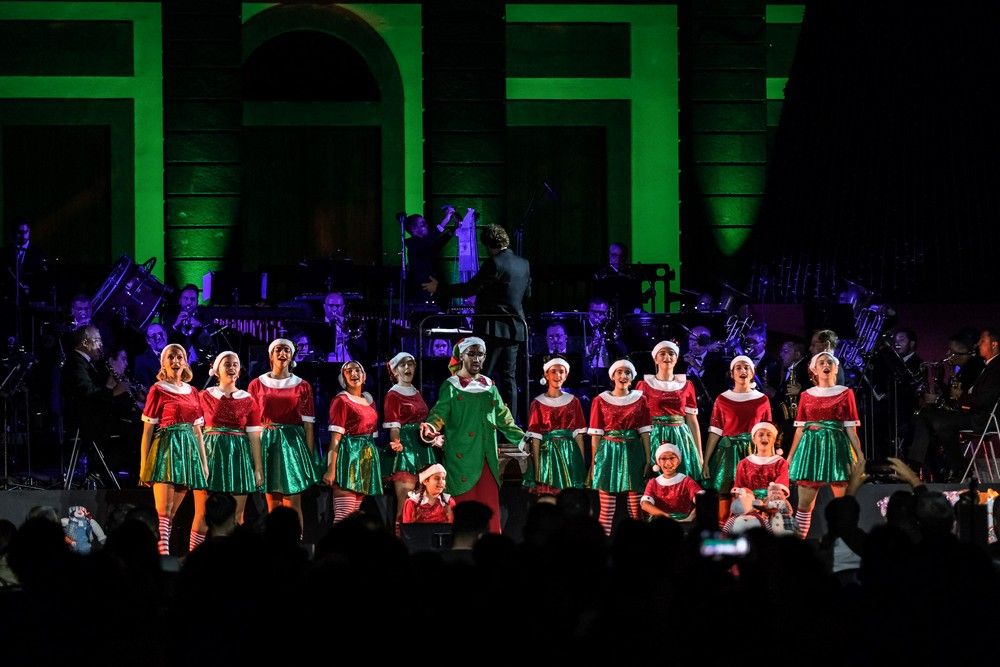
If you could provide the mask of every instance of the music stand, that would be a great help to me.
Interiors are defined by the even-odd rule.
[[[64,478],[64,490],[71,490],[76,473],[76,469],[80,453],[81,428],[77,426],[74,437],[74,443],[71,451],[69,463]],[[108,465],[103,452],[95,440],[88,437],[88,442],[92,450],[97,456],[104,471],[107,475],[107,477],[117,490],[121,490],[120,484]]]
[[[4,366],[0,378],[0,400],[3,404],[3,434],[4,488],[37,488],[33,475],[31,457],[30,418],[29,391],[25,380],[35,361],[34,357],[25,353],[23,348],[12,354],[8,361],[15,361],[12,367]],[[10,440],[15,434],[22,438],[26,447],[27,459],[27,479],[22,482],[13,482],[9,472]],[[18,405],[13,403],[19,395],[23,398],[23,417],[24,431],[17,431],[18,413]]]
[[[405,523],[400,525],[400,536],[410,553],[434,551],[439,552],[450,550],[452,545],[452,524],[446,523]]]

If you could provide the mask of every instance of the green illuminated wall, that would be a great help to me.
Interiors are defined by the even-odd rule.
[[[629,106],[627,146],[609,146],[609,153],[627,154],[631,176],[628,192],[628,220],[622,222],[629,228],[633,262],[668,263],[676,270],[674,289],[679,285],[681,260],[680,247],[678,164],[677,11],[675,6],[601,5],[512,5],[507,6],[508,24],[621,24],[627,26],[628,71],[607,71],[584,77],[562,75],[574,72],[552,72],[544,76],[507,77],[507,96],[509,103],[508,122],[513,125],[549,124],[558,119],[551,106],[521,105],[521,101],[626,101]],[[565,108],[568,115],[562,124],[580,124],[580,119],[572,119],[571,105]],[[619,136],[620,128],[610,130],[609,137]],[[612,225],[622,224],[612,215]],[[609,192],[615,191],[614,184],[609,183]]]
[[[795,52],[804,12],[804,5],[767,5],[766,15],[768,47],[766,80],[767,94],[767,121],[770,141],[779,123],[784,96],[784,91]]]
[[[330,12],[311,7],[277,6],[273,3],[243,3],[244,37],[244,57],[267,39],[289,30],[308,29],[329,32],[356,48],[366,60],[382,86],[383,102],[378,109],[368,105],[347,103],[296,105],[245,103],[243,120],[245,125],[357,125],[380,126],[382,134],[382,252],[387,264],[399,263],[399,227],[392,214],[399,210],[418,211],[424,208],[423,123],[421,9],[419,4],[344,4],[337,7],[360,19],[377,39],[373,39],[347,25]]]
[[[695,244],[685,244],[686,255],[697,253],[704,259],[694,283],[707,286],[716,280],[717,264],[738,255],[751,235],[763,197],[766,174],[767,150],[765,82],[766,38],[764,19],[765,6],[762,0],[744,0],[730,3],[709,2],[693,3],[684,30],[690,35],[688,66],[683,75],[687,89],[690,141],[686,154],[685,209],[685,230],[691,232]]]
[[[0,122],[70,125],[91,122],[95,118],[110,125],[112,137],[112,158],[120,163],[111,169],[121,168],[122,146],[130,153],[131,191],[112,203],[112,255],[126,253],[141,261],[150,257],[163,258],[163,186],[162,61],[160,4],[155,2],[0,2],[0,21],[60,21],[129,22],[132,32],[132,68],[104,66],[100,57],[94,58],[94,67],[103,68],[98,75],[50,74],[42,67],[21,75],[0,76],[0,100],[26,101],[18,106],[17,117],[0,117]],[[57,68],[80,68],[79,58],[71,50],[82,45],[68,41],[54,46],[68,49],[64,57],[50,53],[28,54],[25,59],[58,63]],[[132,107],[131,122],[122,122],[120,113],[110,110],[102,117],[94,111],[103,100],[122,100]],[[31,117],[30,110],[42,100],[61,102],[56,105],[47,105],[46,113]],[[121,48],[121,42],[108,41],[108,49]],[[87,49],[101,49],[103,44],[87,44]],[[161,262],[156,271],[162,277]]]

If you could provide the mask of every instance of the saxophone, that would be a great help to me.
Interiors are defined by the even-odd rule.
[[[801,387],[797,380],[797,377],[794,371],[795,365],[789,368],[792,370],[786,389],[786,395],[782,400],[780,405],[784,421],[794,420],[797,414],[797,401],[801,391]]]

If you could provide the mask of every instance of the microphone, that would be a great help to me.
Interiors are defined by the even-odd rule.
[[[549,185],[547,181],[543,181],[543,186],[546,192],[550,199],[554,200],[558,200],[559,196],[557,192]]]

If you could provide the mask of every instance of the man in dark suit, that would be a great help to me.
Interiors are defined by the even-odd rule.
[[[1000,397],[1000,362],[996,359],[1000,351],[1000,328],[987,328],[982,331],[978,343],[978,352],[986,366],[961,401],[959,412],[934,408],[921,410],[915,421],[913,442],[910,448],[909,459],[918,465],[923,465],[931,444],[936,442],[943,450],[947,461],[945,469],[940,472],[941,481],[956,481],[964,467],[963,453],[958,441],[958,435],[961,430],[981,431],[985,427],[990,414]]]
[[[482,230],[480,239],[491,255],[467,283],[453,285],[441,284],[433,277],[424,285],[424,289],[445,298],[476,296],[475,314],[483,316],[474,318],[473,331],[487,343],[487,359],[483,373],[490,377],[498,370],[501,392],[516,421],[518,411],[516,378],[517,354],[519,345],[526,341],[526,325],[522,302],[530,288],[530,269],[528,261],[514,254],[509,248],[509,238],[505,230],[498,225],[491,225]]]
[[[444,216],[440,223],[432,228],[420,214],[405,216],[404,227],[410,235],[404,242],[408,261],[406,278],[407,298],[411,306],[426,301],[430,298],[422,289],[422,285],[428,281],[435,274],[440,275],[438,256],[440,252],[454,236],[457,228],[462,225],[460,221],[449,228],[448,223],[454,218],[455,209],[448,205],[444,211]]]
[[[81,442],[96,441],[99,445],[106,445],[112,436],[126,437],[124,433],[134,429],[122,428],[121,418],[131,407],[130,387],[127,381],[116,381],[101,362],[104,353],[102,337],[97,328],[91,325],[77,328],[72,335],[73,349],[69,354],[62,370],[61,383],[68,427],[74,430],[79,426]],[[112,470],[126,468],[133,472],[135,461],[134,451],[125,447],[108,448],[102,446]],[[125,444],[131,445],[138,441],[138,432],[134,432],[134,439]]]
[[[21,217],[15,226],[14,243],[3,249],[3,282],[13,285],[15,289],[19,286],[22,292],[22,298],[28,298],[33,288],[41,275],[47,271],[45,252],[36,244],[31,242],[31,231],[29,222]],[[9,295],[13,296],[13,290],[8,290]]]
[[[745,338],[746,348],[743,352],[754,361],[755,369],[755,374],[760,383],[757,389],[767,395],[769,399],[773,399],[780,383],[781,361],[767,351],[767,326],[762,324],[752,327]]]

